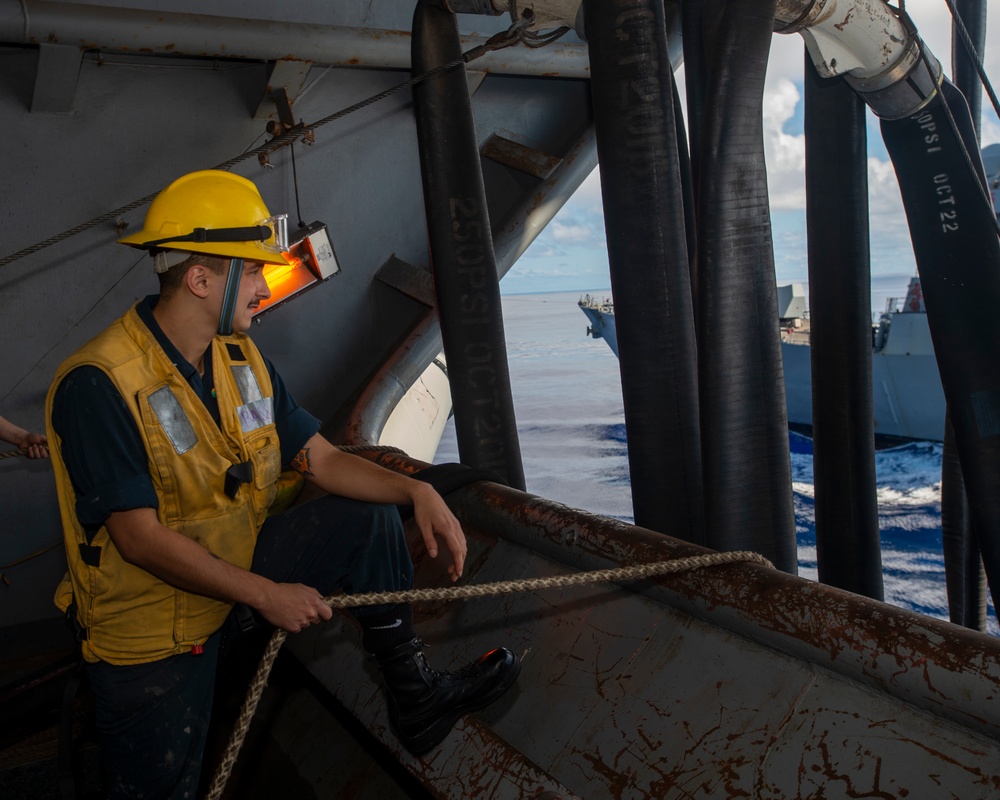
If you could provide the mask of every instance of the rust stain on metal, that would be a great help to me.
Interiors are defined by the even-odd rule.
[[[561,159],[550,155],[530,146],[511,140],[494,133],[485,141],[480,149],[481,155],[503,165],[543,180],[547,179],[561,163]]]
[[[846,15],[841,23],[835,23],[834,26],[837,30],[843,32],[844,28],[848,25],[853,15],[853,8],[849,9]]]
[[[964,771],[975,779],[978,784],[991,787],[996,791],[1000,793],[1000,776],[995,771],[991,772],[984,771],[979,763],[989,755],[981,750],[967,749],[968,761],[964,762],[923,741],[918,740],[910,736],[904,731],[895,726],[888,731],[895,740],[909,744],[925,752],[935,759],[951,765]],[[889,723],[884,723],[887,728]]]
[[[412,33],[408,30],[395,30],[373,29],[368,29],[370,36],[373,40],[402,38],[407,39],[412,39]]]
[[[1000,648],[996,641],[945,622],[909,613],[850,593],[747,563],[727,565],[662,576],[649,581],[666,593],[670,605],[811,661],[927,708],[995,735],[1000,734],[1000,715],[992,705],[1000,690]],[[614,520],[599,517],[494,484],[477,483],[456,492],[448,498],[463,521],[581,569],[683,558],[711,551]],[[420,467],[398,457],[381,460],[387,467],[391,461],[409,471]],[[599,692],[610,688],[599,682]]]
[[[880,757],[875,757],[875,766],[872,788],[859,787],[855,785],[855,775],[838,770],[837,765],[831,757],[828,743],[824,741],[820,741],[817,748],[823,759],[822,766],[813,765],[813,770],[822,772],[827,783],[842,783],[844,787],[844,796],[852,797],[878,798],[882,800],[896,800],[897,795],[887,791],[883,791],[881,787],[881,771],[882,761]]]

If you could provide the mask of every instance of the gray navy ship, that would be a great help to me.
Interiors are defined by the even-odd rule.
[[[946,405],[930,336],[919,278],[913,277],[904,298],[888,298],[885,310],[872,327],[872,369],[875,435],[884,440],[906,439],[943,441]],[[779,324],[789,427],[809,433],[813,418],[809,319],[803,284],[795,283],[778,287]],[[578,305],[590,321],[586,333],[596,339],[604,339],[614,354],[619,356],[614,304],[611,299],[584,295]]]
[[[872,371],[875,435],[885,440],[902,439],[943,441],[946,404],[934,351],[919,276],[910,279],[905,297],[891,297],[872,327]],[[800,430],[811,431],[813,415],[808,307],[803,284],[794,283],[778,287],[778,324],[781,330],[781,347],[789,427]],[[613,299],[586,294],[577,302],[589,321],[586,333],[596,339],[603,339],[616,357],[620,355]],[[1000,145],[994,144],[983,149],[982,156],[994,209],[1000,192]]]

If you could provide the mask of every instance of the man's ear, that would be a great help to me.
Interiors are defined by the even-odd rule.
[[[185,283],[189,291],[196,296],[203,298],[208,296],[210,287],[211,279],[210,270],[206,267],[200,264],[195,263],[189,267],[185,275]]]

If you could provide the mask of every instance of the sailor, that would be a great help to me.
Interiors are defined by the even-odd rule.
[[[31,433],[10,421],[4,417],[0,415],[0,440],[13,445],[24,452],[27,457],[33,459],[48,457],[47,441],[45,435]]]
[[[413,570],[396,504],[411,505],[429,555],[436,558],[442,543],[450,555],[451,580],[461,577],[467,548],[462,528],[430,484],[405,477],[337,449],[319,433],[319,422],[296,404],[277,372],[245,333],[259,304],[271,295],[262,271],[265,264],[286,264],[285,218],[271,216],[253,182],[228,172],[202,171],[183,176],[161,192],[150,207],[142,230],[120,241],[151,252],[161,291],[144,299],[59,366],[47,399],[48,429],[69,567],[55,598],[79,638],[94,701],[110,798],[196,797],[220,645],[240,608],[248,607],[269,624],[294,633],[332,616],[322,596],[339,589],[352,593],[409,589]],[[407,605],[358,608],[362,644],[380,667],[388,699],[389,720],[404,747],[418,755],[441,743],[461,713],[488,705],[512,685],[520,669],[516,655],[499,647],[454,674],[429,669]],[[319,498],[272,514],[284,465],[324,492]]]

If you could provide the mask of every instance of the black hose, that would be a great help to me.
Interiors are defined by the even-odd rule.
[[[965,97],[969,106],[978,140],[980,133],[980,114],[982,99],[982,84],[974,61],[957,30],[957,24],[953,24],[952,43],[952,62],[953,82]],[[955,7],[978,54],[984,53],[987,12],[986,0],[955,0]]]
[[[685,226],[685,237],[688,257],[691,286],[696,281],[697,230],[691,155],[683,122],[682,104],[676,82],[672,81],[672,88],[675,128],[676,133]]]
[[[985,630],[986,586],[980,553],[968,508],[964,483],[951,424],[946,420],[941,492],[943,548],[950,618],[953,622],[978,630]],[[982,87],[976,66],[959,35],[957,21],[953,24],[952,53],[954,82],[967,99],[978,142]],[[986,6],[982,0],[957,0],[955,6],[977,51],[982,52],[985,38]]]
[[[630,1],[628,15],[603,0],[584,0],[585,20],[592,72],[591,81],[619,351],[634,513],[636,524],[698,543],[703,541],[703,504],[697,396],[697,361],[680,161],[663,0]]]
[[[805,60],[804,108],[805,120],[807,222],[815,493],[815,524],[819,581],[882,601],[883,585],[876,491],[872,378],[871,289],[868,204],[866,106],[842,80],[821,78],[807,53]]]
[[[413,92],[436,296],[453,400],[457,440],[461,461],[472,467],[497,472],[513,487],[524,489],[525,484],[510,385],[497,268],[465,65],[442,73],[413,88]],[[412,68],[417,75],[462,57],[456,18],[445,10],[421,0],[414,11],[412,54]]]
[[[1000,584],[1000,372],[997,368],[997,355],[1000,351],[1000,248],[993,211],[983,193],[984,177],[970,111],[960,91],[946,81],[939,92],[922,111],[900,121],[882,121],[883,136],[898,177],[926,305],[930,330],[966,487],[969,509],[993,593]],[[952,129],[951,118],[959,129]]]
[[[719,550],[751,549],[763,554],[781,569],[794,573],[797,567],[786,407],[778,325],[775,273],[763,146],[762,109],[763,87],[776,3],[771,2],[727,3],[708,60],[707,96],[715,99],[704,110],[702,141],[692,150],[700,152],[699,174],[696,179],[699,243],[696,287],[702,435],[708,545]]]
[[[687,117],[691,172],[695,185],[700,172],[701,156],[700,149],[703,138],[703,124],[709,99],[707,95],[709,75],[706,52],[712,49],[711,44],[715,20],[721,18],[721,11],[717,7],[720,0],[706,0],[706,2],[682,2],[681,6]]]
[[[982,560],[969,513],[963,478],[952,425],[946,417],[943,448],[941,502],[942,538],[949,616],[953,623],[981,631],[986,630],[986,583]]]

